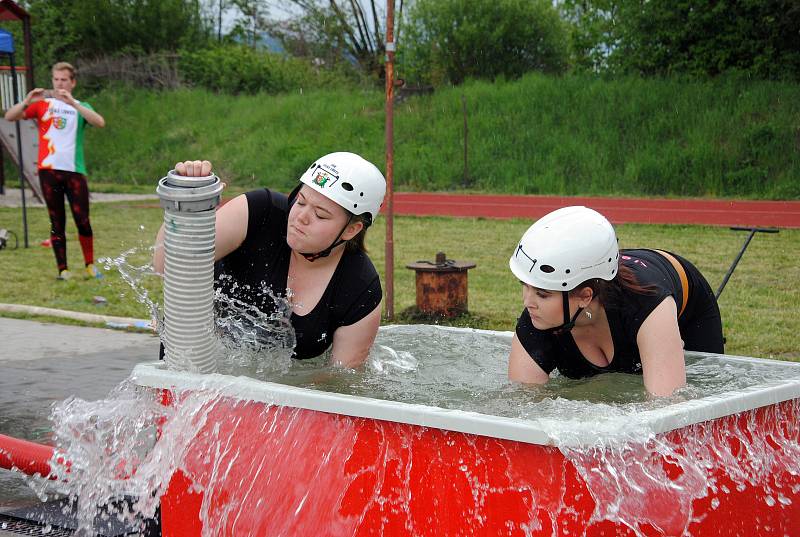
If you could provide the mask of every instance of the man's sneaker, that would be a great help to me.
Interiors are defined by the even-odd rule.
[[[86,266],[86,271],[88,278],[93,279],[103,279],[103,274],[96,268],[94,264],[90,264]]]
[[[66,269],[60,271],[58,276],[57,277],[58,280],[62,280],[67,281],[65,280],[70,280],[72,276],[70,272]]]

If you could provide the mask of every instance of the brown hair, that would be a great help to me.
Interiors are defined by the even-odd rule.
[[[52,67],[51,72],[59,71],[64,70],[69,71],[71,80],[75,80],[76,76],[76,71],[75,67],[71,64],[67,62],[56,62]]]
[[[346,242],[345,247],[345,251],[350,253],[355,252],[362,252],[367,253],[367,249],[365,245],[365,239],[367,228],[366,224],[352,239],[351,239]],[[348,211],[346,211],[350,217],[350,223],[360,222],[365,223],[364,217],[360,215],[354,215]]]
[[[602,304],[607,305],[614,303],[618,300],[622,292],[626,290],[639,294],[651,294],[655,292],[655,286],[651,285],[644,285],[640,284],[632,270],[626,265],[622,264],[620,259],[616,276],[610,281],[599,278],[594,278],[586,281],[575,287],[569,294],[578,294],[582,288],[589,287],[593,292],[593,296],[599,300]]]

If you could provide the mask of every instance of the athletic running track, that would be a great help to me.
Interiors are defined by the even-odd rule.
[[[800,201],[734,201],[706,199],[647,199],[580,197],[456,194],[446,193],[421,193],[395,192],[393,201],[394,215],[479,217],[504,219],[511,218],[537,219],[555,209],[570,205],[584,205],[600,212],[614,223],[681,224],[699,224],[725,226],[800,228]]]

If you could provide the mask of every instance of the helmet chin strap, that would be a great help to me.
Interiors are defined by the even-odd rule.
[[[582,307],[578,307],[574,315],[570,319],[569,312],[569,301],[568,299],[569,291],[562,291],[564,323],[560,326],[550,329],[553,332],[569,331],[573,328],[578,317],[584,308]]]
[[[333,249],[343,243],[348,241],[344,239],[341,239],[341,235],[344,233],[345,229],[349,226],[351,222],[353,217],[349,216],[346,223],[331,245],[325,249],[319,252],[315,253],[305,253],[299,252],[303,257],[309,261],[312,262],[320,258],[328,257],[331,253]]]
[[[340,238],[343,233],[352,220],[352,216],[349,216],[346,223],[331,245],[322,251],[315,253],[299,253],[306,259],[312,262],[321,258],[328,257],[334,248],[347,241]],[[303,183],[299,183],[288,196],[288,203],[290,207],[294,204],[297,196],[303,185]]]

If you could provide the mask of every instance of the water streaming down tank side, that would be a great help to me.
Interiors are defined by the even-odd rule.
[[[160,180],[157,190],[164,211],[164,313],[165,325],[163,335],[166,365],[171,369],[210,373],[215,371],[213,328],[213,289],[215,238],[215,209],[220,202],[223,185],[217,176],[189,177],[177,175],[174,170]]]
[[[207,536],[322,535],[495,536],[612,535],[636,537],[730,537],[747,535],[784,537],[800,526],[798,455],[799,378],[716,396],[678,402],[635,415],[619,414],[606,426],[589,412],[589,418],[577,414],[568,420],[555,413],[551,419],[520,419],[311,390],[240,377],[235,379],[168,371],[159,365],[139,364],[134,373],[138,385],[159,389],[167,386],[192,393],[218,387],[220,399],[193,440],[161,501],[163,537]]]

